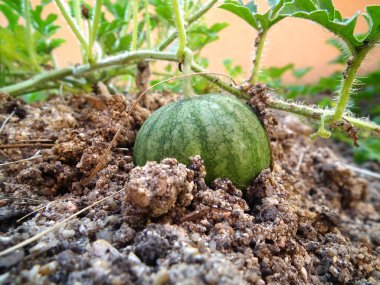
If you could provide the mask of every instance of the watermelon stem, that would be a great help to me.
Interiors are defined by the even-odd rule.
[[[74,17],[79,30],[80,31],[82,32],[83,30],[82,15],[81,10],[82,4],[82,0],[75,0],[74,3]],[[85,59],[86,55],[84,48],[81,44],[80,47],[80,48],[82,59],[83,60]]]
[[[73,32],[80,44],[83,48],[87,57],[88,62],[92,63],[93,61],[94,63],[92,52],[88,43],[79,26],[78,25],[71,16],[68,8],[62,0],[55,0],[55,3],[65,19],[71,30]]]
[[[327,115],[321,119],[320,126],[317,132],[318,135],[324,138],[329,138],[331,133],[325,129],[325,123],[331,125],[343,118],[350,98],[351,92],[355,83],[357,73],[359,68],[371,49],[375,46],[378,41],[380,37],[380,32],[376,39],[356,49],[351,58],[347,60],[347,65],[346,69],[342,72],[342,81],[336,106],[333,114]]]
[[[208,11],[213,7],[218,0],[211,0],[197,10],[194,14],[193,14],[188,17],[186,23],[187,21],[187,27],[188,27],[199,19]],[[171,35],[160,44],[158,48],[159,51],[162,51],[168,47],[177,37],[177,31],[174,31]]]
[[[191,80],[191,76],[186,76],[189,75],[190,75],[192,71],[192,67],[193,55],[190,49],[186,47],[184,51],[185,52],[184,63],[184,76],[185,74],[184,81],[184,97],[186,98],[190,98],[193,94],[192,84]]]
[[[177,51],[177,56],[179,60],[180,63],[184,62],[185,53],[185,49],[187,44],[187,37],[184,20],[183,16],[181,12],[182,12],[179,5],[179,0],[172,0],[174,19],[178,34],[178,39],[179,43]]]
[[[132,37],[131,50],[137,50],[138,32],[138,0],[134,0],[133,3],[133,30]]]
[[[191,70],[191,65],[193,57],[192,52],[187,46],[187,37],[184,18],[182,14],[180,9],[179,0],[172,0],[173,10],[176,27],[178,32],[179,44],[177,51],[177,56],[180,64],[184,63],[183,64],[184,68],[184,75],[190,74]],[[192,96],[193,92],[191,84],[191,77],[184,77],[184,98],[188,98]]]
[[[267,32],[268,31],[260,31],[255,41],[255,49],[256,47],[255,55],[253,61],[252,72],[250,77],[248,81],[253,85],[258,83],[258,78],[260,73],[262,57],[266,38]]]
[[[316,121],[320,120],[325,117],[331,116],[331,109],[323,109],[314,107],[306,106],[293,102],[287,102],[277,98],[269,97],[265,103],[268,108],[273,109],[280,110],[310,118]],[[332,127],[341,128],[344,132],[344,128],[348,123],[355,127],[359,128],[368,132],[375,135],[375,136],[380,137],[380,126],[366,119],[357,118],[348,115],[344,115],[338,120],[329,125]],[[250,96],[245,92],[242,91],[228,83],[222,81],[217,77],[210,74],[206,74],[202,76],[204,77],[215,85],[232,94],[236,96],[246,100],[250,100]],[[207,72],[204,68],[197,64],[193,62],[192,67],[193,71],[198,72]]]
[[[91,28],[89,36],[89,41],[88,45],[91,52],[92,52],[94,44],[96,40],[98,28],[99,28],[99,24],[101,16],[102,0],[97,0],[95,1],[94,14],[93,18],[90,24],[89,25]]]
[[[150,21],[149,8],[149,0],[145,0],[144,4],[145,6],[145,16],[146,30],[147,48],[150,49],[152,48],[151,29]]]

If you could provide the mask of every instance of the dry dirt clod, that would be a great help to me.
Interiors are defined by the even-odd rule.
[[[175,207],[183,208],[189,205],[193,197],[192,192],[194,184],[189,177],[193,176],[193,172],[187,169],[185,165],[179,163],[174,159],[164,159],[158,164],[155,162],[148,162],[144,167],[137,167],[131,171],[130,176],[125,186],[126,194],[126,201],[136,206],[146,209],[151,216],[156,217],[166,213]]]

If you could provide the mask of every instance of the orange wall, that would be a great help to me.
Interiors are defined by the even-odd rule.
[[[341,69],[340,66],[328,64],[328,62],[338,54],[336,49],[326,44],[326,40],[334,36],[316,24],[300,19],[285,19],[273,28],[268,35],[263,66],[281,66],[290,63],[295,63],[297,67],[305,67],[310,66],[314,69],[301,80],[305,82],[312,82],[317,80],[320,76],[327,75],[336,70]],[[257,33],[246,23],[230,13],[214,6],[207,15],[207,22],[211,24],[217,22],[225,21],[231,24],[220,33],[220,40],[211,44],[203,50],[202,55],[208,58],[210,63],[209,70],[216,72],[225,72],[222,63],[223,59],[230,58],[237,64],[242,65],[247,76],[249,71],[254,40]],[[62,26],[56,37],[64,37],[67,41],[55,53],[58,63],[62,66],[81,62],[78,44],[61,16],[58,23]],[[358,10],[363,11],[366,5],[380,5],[380,0],[334,0],[335,5],[342,11],[343,16],[349,16]],[[370,54],[360,72],[364,73],[367,71],[379,68],[380,56],[380,48]],[[357,32],[364,32],[367,26],[363,18],[361,16]],[[266,0],[257,0],[260,12],[266,10]],[[289,73],[285,78],[287,82],[297,81]],[[54,4],[49,4],[49,10],[57,13],[57,9]],[[40,0],[31,0],[33,5],[40,3]],[[5,24],[4,19],[0,19],[0,24]]]

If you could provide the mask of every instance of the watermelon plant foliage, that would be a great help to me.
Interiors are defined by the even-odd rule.
[[[294,17],[301,18],[313,21],[319,24],[341,38],[349,47],[353,54],[358,49],[367,43],[379,41],[380,19],[380,6],[368,6],[366,9],[367,13],[363,15],[367,20],[369,27],[367,34],[363,35],[355,35],[354,31],[356,26],[357,20],[360,13],[358,12],[348,18],[343,18],[340,12],[334,6],[332,0],[267,0],[270,8],[266,13],[257,13],[257,6],[254,1],[250,1],[245,5],[242,0],[237,1],[231,0],[227,0],[218,7],[224,9],[236,15],[245,21],[252,27],[258,31],[266,31],[281,20],[287,17]]]
[[[227,0],[218,7],[231,12],[241,18],[245,21],[252,27],[258,31],[265,31],[269,30],[272,26],[284,18],[281,14],[280,16],[278,12],[282,7],[284,3],[284,0],[276,1],[272,0],[268,1],[270,8],[267,12],[261,14],[257,12],[257,6],[254,1],[250,1],[245,5],[242,0],[236,1],[231,0]]]
[[[51,53],[65,41],[60,38],[52,38],[56,33],[60,27],[56,24],[57,14],[51,13],[45,16],[42,15],[43,10],[49,1],[43,1],[38,5],[32,8],[29,1],[17,0],[2,0],[0,3],[0,10],[7,22],[6,26],[0,26],[0,87],[10,85],[20,81],[28,79],[31,76],[40,72],[44,66],[48,68],[54,66],[54,59]],[[28,21],[30,25],[21,24],[22,21]]]
[[[100,81],[105,82],[112,93],[118,93],[133,85],[141,75],[138,65],[142,63],[146,64],[153,60],[160,60],[181,63],[185,74],[190,77],[190,70],[200,73],[202,77],[228,92],[244,99],[249,99],[250,95],[245,90],[223,81],[214,74],[206,74],[207,59],[201,57],[200,52],[205,46],[218,38],[218,33],[226,27],[226,22],[208,26],[201,18],[218,0],[190,0],[177,2],[158,0],[135,0],[131,1],[117,0],[96,0],[92,2],[80,0],[40,0],[39,6],[31,6],[28,0],[3,0],[0,4],[0,12],[7,18],[7,27],[0,27],[0,91],[15,96],[32,94],[31,98],[38,98],[35,92],[68,92],[72,93],[91,92],[93,84]],[[369,6],[363,15],[367,21],[369,28],[366,33],[358,35],[353,34],[359,13],[344,19],[331,0],[268,0],[269,10],[259,14],[255,1],[240,1],[226,0],[220,7],[237,15],[249,24],[258,34],[255,44],[256,49],[252,72],[248,81],[253,85],[262,80],[261,69],[261,59],[267,34],[274,25],[289,17],[294,17],[316,22],[336,35],[344,42],[349,58],[346,63],[346,68],[342,75],[336,106],[332,109],[322,109],[284,101],[278,98],[271,98],[265,102],[269,108],[278,109],[320,120],[319,136],[328,137],[330,128],[340,128],[344,125],[362,129],[372,134],[380,135],[380,127],[376,124],[364,119],[355,118],[346,108],[358,68],[370,50],[380,41],[380,6]],[[51,52],[63,42],[52,37],[58,28],[55,24],[57,14],[44,15],[43,11],[49,3],[54,3],[77,39],[82,53],[82,64],[63,68],[57,66]],[[197,93],[208,93],[211,88],[203,79],[193,82],[186,78],[186,88],[193,86]],[[163,71],[153,71],[161,80],[179,74],[179,69],[172,66],[166,66]],[[300,77],[308,72],[308,68],[295,70],[293,66],[287,66],[288,70],[292,69],[295,76]],[[177,82],[164,86],[178,92],[181,87]],[[269,68],[267,73],[275,74],[283,71]],[[228,66],[229,72],[233,74],[240,71]],[[127,84],[120,85],[120,81],[114,80],[121,77]]]
[[[327,128],[340,120],[347,114],[346,109],[356,76],[357,71],[370,50],[380,41],[380,6],[370,6],[366,7],[366,13],[363,14],[368,23],[368,30],[366,33],[357,35],[354,33],[359,13],[356,13],[352,16],[348,18],[343,18],[341,14],[334,6],[332,0],[267,0],[270,8],[267,12],[261,14],[257,12],[257,7],[253,0],[246,4],[241,1],[226,0],[220,7],[233,13],[241,18],[259,32],[256,42],[256,51],[252,75],[249,79],[250,83],[255,84],[259,77],[261,56],[267,31],[275,24],[281,20],[288,17],[300,18],[312,21],[319,24],[339,37],[345,44],[350,53],[350,57],[347,61],[346,69],[343,73],[340,87],[338,91],[337,103],[335,108],[329,112],[325,112],[321,117],[320,126],[314,137],[319,136],[326,138],[330,137],[331,133]]]
[[[98,0],[94,1],[74,0],[41,0],[34,2],[39,4],[32,7],[29,0],[1,0],[0,5],[0,13],[6,18],[6,25],[0,27],[0,88],[28,80],[31,76],[37,76],[52,69],[59,69],[54,58],[54,50],[63,44],[64,40],[56,37],[56,33],[60,27],[56,23],[58,13],[43,14],[45,6],[61,3],[60,8],[56,10],[67,16],[69,28],[77,30],[75,35],[78,39],[82,52],[82,63],[86,65],[91,57],[92,64],[105,58],[115,56],[121,53],[131,51],[133,24],[133,1],[117,0]],[[47,98],[47,89],[49,93],[57,93],[61,90],[73,93],[91,92],[93,84],[100,81],[107,83],[114,93],[120,92],[126,86],[114,86],[113,82],[123,77],[124,81],[134,81],[137,72],[136,65],[120,65],[114,69],[98,71],[73,77],[69,76],[52,80],[48,83],[15,93],[15,95],[28,95],[23,97],[32,102],[36,98]],[[176,41],[174,36],[167,42],[167,34],[174,34],[175,25],[172,16],[172,9],[168,1],[158,0],[148,0],[149,11],[145,11],[144,0],[138,0],[138,13],[144,15],[149,21],[149,30],[146,20],[139,22],[137,36],[137,49],[156,49],[167,48]],[[192,35],[189,40],[189,44],[195,55],[196,60],[205,62],[207,60],[200,57],[200,52],[205,46],[218,39],[218,35],[228,24],[224,22],[209,25],[201,18],[218,0],[209,0],[204,6],[200,0],[188,0],[187,16],[189,20],[188,33]],[[89,40],[86,36],[93,27],[95,13],[94,9],[100,5],[101,8],[93,45],[89,47]],[[203,79],[195,82],[198,92],[209,89]],[[154,38],[149,48],[146,42],[149,34],[157,34]],[[165,80],[177,72],[173,72],[160,78]],[[30,16],[30,27],[24,24]],[[81,12],[86,9],[86,16]],[[97,5],[90,5],[93,1]],[[27,2],[28,9],[24,9]],[[172,68],[168,64],[167,69]]]

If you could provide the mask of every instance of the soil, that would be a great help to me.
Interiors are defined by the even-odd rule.
[[[229,180],[217,179],[209,188],[204,181],[206,170],[200,157],[193,157],[191,165],[185,166],[170,158],[138,167],[133,166],[132,150],[136,132],[151,112],[169,101],[175,100],[176,96],[152,94],[128,116],[128,111],[133,99],[120,95],[111,96],[100,87],[98,96],[73,96],[52,98],[46,102],[28,105],[0,94],[0,122],[4,121],[15,110],[0,135],[0,164],[31,157],[40,151],[33,159],[12,164],[0,166],[0,250],[4,250],[52,226],[67,217],[105,197],[109,198],[32,243],[6,256],[0,256],[0,284],[261,284],[380,284],[380,181],[358,176],[346,166],[347,160],[324,144],[308,140],[312,130],[295,118],[275,113],[277,123],[270,132],[273,161],[271,170],[264,170],[245,191],[238,190]],[[116,145],[108,154],[104,155],[119,127],[121,132]],[[97,173],[92,172],[101,159],[102,163]]]

